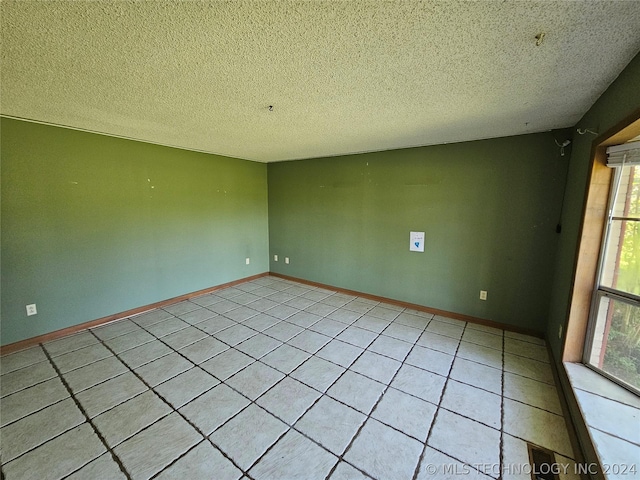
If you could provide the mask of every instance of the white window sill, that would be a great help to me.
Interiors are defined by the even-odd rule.
[[[640,479],[640,398],[627,390],[595,372],[582,364],[565,362],[564,366],[595,449],[607,479],[618,479],[623,480]],[[628,471],[623,474],[622,470],[629,469],[635,464],[635,474]]]

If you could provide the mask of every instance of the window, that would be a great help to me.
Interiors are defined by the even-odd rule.
[[[607,166],[614,170],[609,198],[608,215],[597,275],[597,283],[593,296],[584,362],[636,392],[640,392],[640,141],[607,148]]]

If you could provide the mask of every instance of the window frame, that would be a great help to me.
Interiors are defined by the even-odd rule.
[[[625,303],[640,308],[640,296],[611,287],[601,285],[607,257],[613,222],[618,221],[639,221],[635,218],[615,216],[615,209],[621,187],[624,168],[632,166],[622,164],[615,166],[606,166],[613,170],[607,204],[607,217],[604,228],[594,286],[590,308],[582,361],[586,366],[636,394],[640,396],[640,388],[630,384],[590,362],[595,342],[599,316],[603,297]]]
[[[625,143],[640,135],[640,109],[636,109],[633,113],[599,136],[592,142],[590,167],[588,171],[587,186],[582,212],[582,216],[573,268],[572,282],[566,320],[563,327],[561,338],[561,361],[583,363],[588,367],[593,368],[589,364],[583,362],[587,345],[589,321],[594,294],[598,279],[600,254],[604,238],[613,173],[611,168],[606,166],[606,148],[613,145]],[[604,371],[596,370],[599,374],[617,383],[621,383]],[[621,385],[628,390],[628,384]]]

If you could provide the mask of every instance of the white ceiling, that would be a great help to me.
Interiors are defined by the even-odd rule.
[[[574,125],[640,49],[640,2],[636,1],[381,1],[211,1],[207,2],[57,1],[2,1],[1,114],[157,143],[264,162],[335,155],[521,134]],[[536,46],[534,36],[544,31],[543,45]]]

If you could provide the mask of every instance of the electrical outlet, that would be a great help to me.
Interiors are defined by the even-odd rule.
[[[481,290],[480,293],[480,297],[478,297],[482,300],[487,300],[487,291]]]
[[[250,259],[248,256],[245,261],[246,265],[249,265],[250,263]]]
[[[29,304],[31,305],[26,305],[27,316],[37,315],[37,311],[36,304]]]
[[[289,261],[289,257],[285,257],[285,264],[289,264],[290,263]]]
[[[563,327],[562,323],[560,326],[559,324],[558,334],[558,338],[561,339],[562,339]]]
[[[278,262],[278,255],[276,254],[272,257],[274,257],[274,261],[277,262]]]

